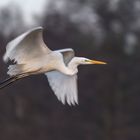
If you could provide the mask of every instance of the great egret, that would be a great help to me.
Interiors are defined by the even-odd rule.
[[[64,105],[66,101],[69,105],[73,104],[72,105],[78,104],[77,85],[77,76],[78,68],[77,70],[78,65],[83,64],[107,64],[104,62],[93,60],[92,60],[82,57],[76,57],[74,56],[74,52],[71,48],[53,51],[48,48],[44,42],[43,39],[42,35],[43,29],[42,27],[37,27],[24,33],[7,44],[6,48],[6,52],[3,58],[3,59],[6,63],[9,59],[10,60],[14,61],[14,64],[9,66],[8,69],[9,69],[7,73],[10,77],[4,81],[0,84],[0,88],[2,88],[12,83],[17,80],[30,75],[45,73],[48,79],[49,83],[51,87],[58,99],[59,100],[60,100]]]

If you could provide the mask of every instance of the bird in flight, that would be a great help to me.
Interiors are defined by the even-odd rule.
[[[0,89],[22,78],[32,75],[41,74],[45,74],[53,91],[57,97],[59,101],[61,101],[64,105],[66,102],[70,105],[73,105],[78,104],[77,83],[77,82],[78,65],[95,64],[107,64],[104,62],[95,60],[91,60],[87,58],[81,57],[75,57],[74,50],[70,48],[59,50],[52,51],[52,50],[48,48],[46,44],[44,43],[42,33],[44,28],[40,27],[36,27],[24,33],[8,43],[6,47],[6,52],[3,57],[3,61],[7,62],[10,60],[14,62],[14,64],[13,65],[9,65],[7,74],[10,76],[9,78],[0,83]]]

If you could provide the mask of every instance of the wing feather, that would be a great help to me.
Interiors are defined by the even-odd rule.
[[[67,66],[68,64],[75,55],[74,50],[70,48],[65,48],[67,49],[56,50],[59,52],[63,55],[64,62]]]
[[[73,105],[78,104],[77,89],[77,75],[73,75],[73,76],[66,75],[58,71],[54,71],[46,73],[46,75],[48,79],[49,83],[51,87],[58,99],[60,101],[64,104],[67,102],[70,106],[71,104]]]
[[[35,58],[36,57],[42,56],[44,54],[51,52],[51,51],[45,44],[43,40],[42,33],[42,27],[38,27],[24,33],[7,44],[6,48],[6,52],[3,58],[6,63],[8,60],[8,59],[16,61],[18,64],[22,64],[25,63],[31,59]]]

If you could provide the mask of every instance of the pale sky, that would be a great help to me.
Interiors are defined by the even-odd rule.
[[[46,5],[49,0],[1,0],[0,3],[0,8],[9,4],[10,3],[14,3],[20,6],[22,11],[23,11],[23,12],[25,19],[28,23],[32,22],[32,16],[33,14],[38,15],[40,15],[43,9],[43,6]]]

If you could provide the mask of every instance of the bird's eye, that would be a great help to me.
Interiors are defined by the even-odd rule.
[[[89,60],[85,59],[85,62],[89,62]]]

